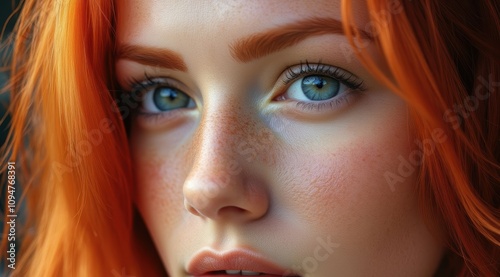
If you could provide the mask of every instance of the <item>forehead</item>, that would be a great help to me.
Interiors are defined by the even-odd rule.
[[[223,41],[248,35],[290,22],[310,17],[329,17],[341,19],[340,10],[340,0],[253,0],[249,1],[237,0],[209,0],[205,1],[191,0],[124,0],[117,3],[117,34],[120,41],[137,43],[160,47],[165,45],[165,39],[168,39],[168,45],[173,44],[186,38],[195,39],[200,41],[211,40],[216,37]],[[353,12],[357,20],[356,25],[361,26],[367,17],[367,13],[364,6],[353,0]]]

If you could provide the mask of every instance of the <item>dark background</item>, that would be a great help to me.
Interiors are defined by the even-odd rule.
[[[10,96],[8,92],[4,92],[4,88],[9,78],[9,72],[7,71],[10,58],[12,43],[8,38],[12,33],[17,16],[12,17],[7,23],[8,18],[12,14],[15,7],[18,6],[19,0],[0,0],[0,79],[0,148],[4,145],[10,123],[10,117],[7,113],[7,109],[9,105],[9,100]],[[3,228],[4,203],[7,195],[5,193],[7,189],[5,176],[0,175],[1,189],[0,192],[0,214],[2,218],[0,221],[2,222],[1,227]],[[4,259],[0,263],[0,276],[7,276],[10,270],[6,267]],[[20,248],[20,241],[16,239],[16,253]],[[20,190],[16,190],[15,196],[17,200],[21,193]],[[1,249],[1,251],[6,251],[5,249]],[[18,237],[20,236],[16,233]]]
[[[0,25],[3,27],[7,20],[7,19],[14,9],[14,6],[17,6],[20,1],[18,0],[0,0]],[[14,20],[10,20],[12,21],[7,25],[7,29],[8,29],[7,33],[11,32],[15,22]]]
[[[20,0],[0,0],[0,32],[4,30],[0,38],[0,92],[4,88],[9,76],[7,69],[8,66],[12,43],[9,43],[7,38],[11,35],[17,16],[12,17],[7,23],[9,17],[13,12],[14,8],[19,4]],[[0,93],[0,146],[4,144],[7,133],[7,129],[10,122],[10,117],[6,116],[6,112],[9,101],[9,93]]]

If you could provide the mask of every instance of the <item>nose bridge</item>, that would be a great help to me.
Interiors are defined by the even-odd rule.
[[[239,143],[252,135],[255,124],[251,122],[251,118],[246,116],[240,108],[216,105],[212,107],[205,109],[197,130],[193,138],[191,150],[194,158],[192,166],[183,188],[186,209],[194,215],[215,219],[238,216],[238,220],[255,219],[264,214],[267,209],[267,196],[262,185],[253,182],[256,176],[251,176],[247,167],[252,165],[245,164],[238,152]]]
[[[249,120],[240,114],[240,111],[234,108],[225,108],[216,106],[211,108],[208,106],[203,115],[193,141],[193,148],[195,160],[193,165],[194,167],[206,165],[207,161],[212,166],[206,170],[221,172],[226,171],[228,165],[238,163],[237,145],[239,141],[245,140],[246,135],[250,126]]]

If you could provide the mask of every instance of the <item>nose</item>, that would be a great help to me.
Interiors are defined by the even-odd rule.
[[[194,158],[191,169],[184,183],[183,190],[185,208],[194,215],[214,220],[249,221],[257,220],[266,214],[269,206],[269,196],[258,169],[259,165],[258,161],[248,162],[239,150],[244,145],[249,146],[246,142],[254,133],[251,126],[255,126],[248,119],[244,120],[236,114],[220,113],[221,109],[214,113],[206,112],[193,138],[190,151]]]

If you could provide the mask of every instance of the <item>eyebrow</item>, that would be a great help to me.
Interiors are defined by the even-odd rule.
[[[295,45],[309,37],[330,34],[344,34],[343,25],[341,21],[333,18],[313,17],[279,26],[275,28],[251,35],[237,40],[229,46],[231,56],[237,61],[246,63],[259,58]],[[117,59],[128,59],[146,65],[182,71],[186,73],[187,67],[181,55],[171,50],[161,48],[123,43],[118,45],[115,52]],[[353,28],[355,32],[365,39],[374,40],[369,34],[363,30]]]
[[[284,49],[297,44],[308,37],[329,34],[344,34],[343,25],[341,21],[331,18],[314,17],[303,20],[287,24],[246,37],[238,40],[230,46],[230,52],[232,57],[236,60],[245,63]],[[355,32],[359,33],[362,38],[372,39],[370,35],[362,30],[356,28]]]
[[[126,59],[130,60],[146,65],[157,67],[161,67],[169,69],[178,70],[185,72],[187,71],[187,67],[181,55],[171,50],[153,47],[125,44],[121,44],[117,46],[116,55],[117,59]]]

